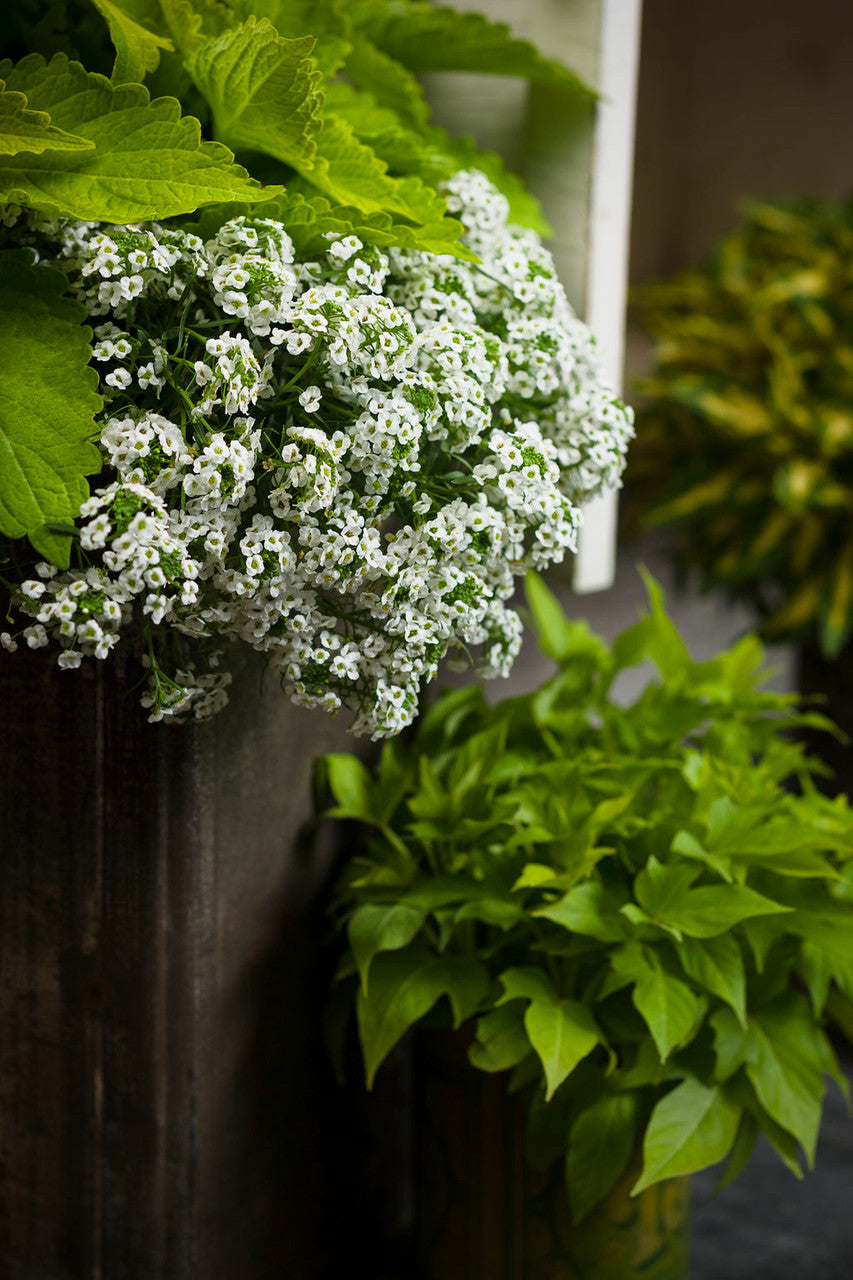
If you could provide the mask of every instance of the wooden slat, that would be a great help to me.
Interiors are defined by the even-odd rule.
[[[40,654],[21,653],[0,663],[2,849],[0,866],[0,1279],[16,1280],[268,1280],[322,1277],[342,1260],[345,1240],[335,1226],[350,1220],[350,1239],[375,1240],[394,1231],[387,1215],[407,1208],[362,1167],[372,1157],[356,1088],[345,1102],[332,1077],[319,1025],[329,979],[321,901],[329,857],[300,855],[296,835],[310,808],[310,768],[317,753],[354,745],[327,716],[297,711],[274,686],[259,695],[257,670],[248,675],[234,705],[208,727],[148,726],[119,664],[62,674]]]

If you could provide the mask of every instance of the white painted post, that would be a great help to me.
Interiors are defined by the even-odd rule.
[[[618,390],[621,383],[623,366],[635,120],[642,0],[603,0],[598,85],[601,96],[596,118],[589,221],[585,317],[598,338],[607,375]],[[573,585],[576,592],[585,593],[607,589],[614,581],[618,497],[616,491],[609,491],[587,505],[576,559]]]

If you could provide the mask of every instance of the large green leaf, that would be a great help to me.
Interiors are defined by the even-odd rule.
[[[379,49],[370,41],[358,34],[353,34],[350,38],[351,47],[344,64],[344,73],[358,88],[370,92],[378,103],[393,110],[403,124],[416,129],[424,127],[429,117],[429,109],[424,98],[423,91],[415,76],[393,58]]]
[[[500,978],[505,993],[501,1001],[524,999],[530,1002],[524,1016],[524,1026],[530,1041],[541,1062],[546,1081],[546,1101],[550,1100],[557,1088],[602,1039],[601,1033],[587,1007],[574,1000],[560,998],[544,970],[529,966],[505,971]]]
[[[642,1175],[631,1191],[633,1196],[662,1179],[690,1174],[724,1159],[733,1144],[740,1120],[740,1108],[726,1098],[719,1086],[709,1087],[689,1077],[663,1098],[654,1109],[644,1138]]]
[[[159,65],[161,50],[173,50],[174,46],[170,38],[150,28],[162,24],[162,14],[156,0],[91,0],[108,23],[111,39],[116,49],[116,57],[111,78],[114,83],[140,82]]]
[[[29,110],[24,93],[8,91],[0,80],[0,155],[13,155],[23,151],[39,154],[45,151],[84,151],[93,149],[94,145],[90,140],[67,132],[54,126],[46,112]]]
[[[573,1124],[570,1133],[566,1170],[570,1204],[573,1220],[578,1222],[605,1197],[628,1166],[637,1141],[638,1097],[634,1092],[604,1096],[582,1111]]]
[[[458,956],[436,956],[415,947],[402,951],[386,952],[377,956],[372,965],[369,995],[359,991],[356,1008],[359,1032],[365,1063],[367,1083],[371,1088],[378,1067],[403,1034],[432,1008],[445,995],[450,1001],[456,1026],[476,1012],[488,989],[488,976],[484,966],[477,959]]]
[[[600,1033],[590,1012],[586,1006],[575,1000],[559,999],[552,1001],[531,1000],[525,1014],[524,1024],[531,1043],[541,1061],[546,1080],[546,1101],[550,1099],[559,1086],[600,1041]]]
[[[266,18],[281,35],[292,38],[310,35],[316,39],[313,58],[326,77],[330,77],[337,72],[350,51],[350,25],[343,0],[301,0],[233,0],[234,9],[239,18]]]
[[[825,1090],[824,1073],[831,1069],[830,1050],[823,1034],[810,1015],[804,998],[787,994],[751,1018],[745,1051],[747,1074],[761,1103],[772,1117],[802,1144],[809,1166],[813,1165],[821,1114],[822,1098]]]
[[[760,1103],[774,1120],[801,1143],[809,1163],[813,1164],[825,1087],[824,1074],[836,1072],[834,1057],[825,1037],[811,1015],[807,1001],[800,994],[786,993],[752,1015],[745,1030],[736,1025],[727,1010],[719,1011],[713,1018],[719,1075],[725,1078],[743,1065]]]
[[[479,1017],[477,1024],[476,1040],[469,1049],[469,1059],[474,1066],[486,1072],[500,1072],[515,1066],[531,1052],[530,1040],[525,1029],[521,1005],[514,1001]]]
[[[358,969],[364,994],[368,993],[369,969],[374,958],[379,952],[397,950],[406,946],[414,937],[421,927],[426,917],[426,911],[396,902],[385,905],[370,903],[365,903],[357,907],[348,924],[348,936],[350,947]]]
[[[300,173],[321,191],[341,204],[352,204],[364,212],[389,211],[417,223],[439,224],[447,210],[444,199],[414,176],[397,180],[388,175],[387,166],[371,149],[360,142],[349,125],[342,119],[327,118],[317,141],[317,154],[312,164],[299,166]]]
[[[548,919],[570,931],[590,936],[606,942],[620,941],[628,935],[628,927],[619,911],[619,906],[603,885],[597,882],[588,882],[575,887],[555,903],[537,910],[534,914]]]
[[[250,19],[206,43],[186,58],[186,68],[212,108],[216,135],[230,147],[264,152],[295,168],[313,160],[323,101],[320,87],[322,76],[310,57],[315,41],[309,34],[298,39],[282,38],[267,20]]]
[[[688,937],[683,939],[676,948],[678,958],[687,975],[711,993],[720,997],[732,1008],[742,1025],[746,1026],[746,974],[742,952],[735,937],[727,933],[700,941]]]
[[[97,393],[97,374],[89,366],[91,332],[82,325],[86,315],[82,305],[62,295],[67,283],[59,272],[33,264],[29,252],[8,250],[0,253],[0,531],[14,539],[26,535],[42,555],[63,567],[69,564],[70,540],[44,529],[47,522],[70,524],[89,493],[85,477],[101,469],[100,453],[90,439],[96,433],[95,418],[103,403]]]
[[[666,1059],[673,1050],[686,1042],[695,1028],[703,1007],[690,988],[665,970],[657,953],[653,948],[632,943],[625,946],[612,957],[612,965],[615,972],[634,981],[633,998],[635,1006],[648,1026],[662,1060]]]
[[[506,24],[493,22],[479,13],[434,6],[426,0],[353,0],[350,6],[355,28],[389,55],[416,72],[441,71],[464,71],[522,77],[538,83],[562,86],[589,97],[592,92],[566,67],[542,56],[531,43],[514,37]]]
[[[55,215],[123,223],[186,213],[204,205],[226,201],[262,201],[276,192],[263,188],[232,162],[231,153],[220,144],[201,140],[198,120],[181,116],[178,101],[166,97],[152,101],[142,85],[114,85],[59,53],[48,63],[38,55],[30,55],[14,67],[8,62],[0,63],[0,73],[9,89],[25,93],[32,108],[50,113],[52,125],[93,142],[93,150],[67,153],[53,151],[38,155],[0,156],[0,201],[14,202]]]
[[[635,879],[635,890],[638,901],[649,917],[656,922],[692,937],[705,938],[725,933],[741,921],[751,917],[787,913],[791,908],[775,902],[745,886],[730,884],[691,888],[701,869],[696,863],[678,863],[663,865],[652,857],[644,870]]]

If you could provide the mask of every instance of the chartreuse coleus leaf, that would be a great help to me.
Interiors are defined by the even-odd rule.
[[[225,201],[257,202],[275,194],[275,188],[264,189],[234,162],[231,153],[221,144],[201,140],[199,121],[181,116],[178,101],[167,97],[151,101],[143,85],[114,85],[59,53],[48,62],[33,53],[14,66],[7,61],[0,64],[0,74],[10,90],[25,93],[32,109],[49,112],[52,124],[95,144],[87,151],[0,156],[0,202],[13,202],[57,216],[123,223],[186,213],[205,205]]]
[[[323,101],[320,87],[322,76],[310,57],[315,42],[311,35],[292,40],[280,36],[268,21],[251,18],[202,45],[184,59],[188,71],[211,107],[217,136],[232,148],[262,151],[296,168],[310,162],[315,154]]]
[[[93,149],[94,145],[90,140],[68,132],[53,125],[48,112],[29,110],[26,95],[6,89],[5,84],[0,80],[0,155],[13,155],[23,151],[39,154],[48,151],[84,151]]]
[[[349,125],[342,119],[330,117],[326,119],[317,140],[317,151],[313,163],[298,166],[302,176],[326,195],[342,204],[352,204],[365,213],[390,212],[422,226],[422,236],[443,242],[441,251],[449,251],[442,223],[450,223],[448,230],[461,234],[461,224],[445,218],[446,206],[443,198],[414,175],[397,180],[389,176],[386,164],[367,146],[360,142]],[[471,260],[477,260],[473,254],[459,246],[456,254]]]
[[[35,266],[28,251],[7,250],[0,253],[0,531],[13,539],[27,535],[39,553],[61,567],[69,565],[70,540],[45,528],[49,522],[71,525],[89,491],[85,477],[101,469],[101,457],[91,438],[96,432],[95,417],[103,405],[97,393],[98,375],[89,367],[91,331],[82,325],[87,313],[81,304],[63,295],[66,284],[63,274],[43,266]]]
[[[392,110],[404,125],[417,130],[426,126],[429,116],[429,109],[421,86],[412,73],[358,32],[349,35],[350,48],[343,67],[345,75],[357,87],[372,94],[377,103]]]
[[[231,0],[238,21],[252,17],[267,19],[282,36],[293,38],[310,34],[316,41],[312,56],[326,78],[331,77],[338,71],[350,51],[350,23],[343,0],[296,0]]]
[[[202,45],[205,40],[215,38],[238,23],[233,5],[226,0],[158,0],[166,28],[177,49],[185,53],[193,51]]]
[[[174,45],[169,37],[153,29],[163,25],[162,12],[156,0],[91,0],[107,22],[116,54],[111,80],[116,84],[141,82],[148,73],[156,69],[160,61],[161,50],[173,51]]]
[[[645,1134],[643,1146],[643,1170],[631,1193],[635,1195],[659,1181],[692,1173],[717,1162],[727,1155],[735,1139],[741,1114],[740,1108],[725,1096],[720,1086],[707,1086],[695,1078],[687,1078],[659,1102],[654,1109]]]
[[[505,971],[499,978],[504,988],[504,1000],[524,999],[529,1002],[524,1017],[524,1025],[530,1042],[540,1059],[546,1080],[546,1102],[575,1068],[602,1041],[602,1035],[589,1009],[578,1001],[559,997],[545,973],[535,968],[518,968]]]
[[[405,949],[377,955],[371,967],[369,999],[359,990],[356,1007],[359,1034],[364,1058],[368,1088],[372,1086],[378,1067],[403,1034],[431,1009],[445,995],[450,1001],[455,1027],[476,1012],[488,992],[489,981],[486,967],[477,958],[448,955],[435,955],[415,945]]]
[[[355,30],[369,39],[387,54],[413,71],[465,71],[522,77],[534,82],[562,86],[585,96],[594,96],[573,72],[560,64],[542,56],[530,42],[514,37],[506,24],[493,22],[477,12],[461,12],[451,8],[438,7],[424,0],[351,0],[349,8]]]
[[[638,1135],[639,1107],[637,1093],[628,1092],[603,1096],[582,1111],[571,1126],[566,1164],[566,1175],[572,1219],[577,1223],[598,1203],[605,1197],[626,1169],[633,1154]]]

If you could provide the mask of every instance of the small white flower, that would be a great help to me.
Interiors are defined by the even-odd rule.
[[[299,396],[299,402],[301,406],[306,412],[311,413],[315,412],[319,408],[322,397],[320,388],[315,385],[311,385],[302,392]]]

